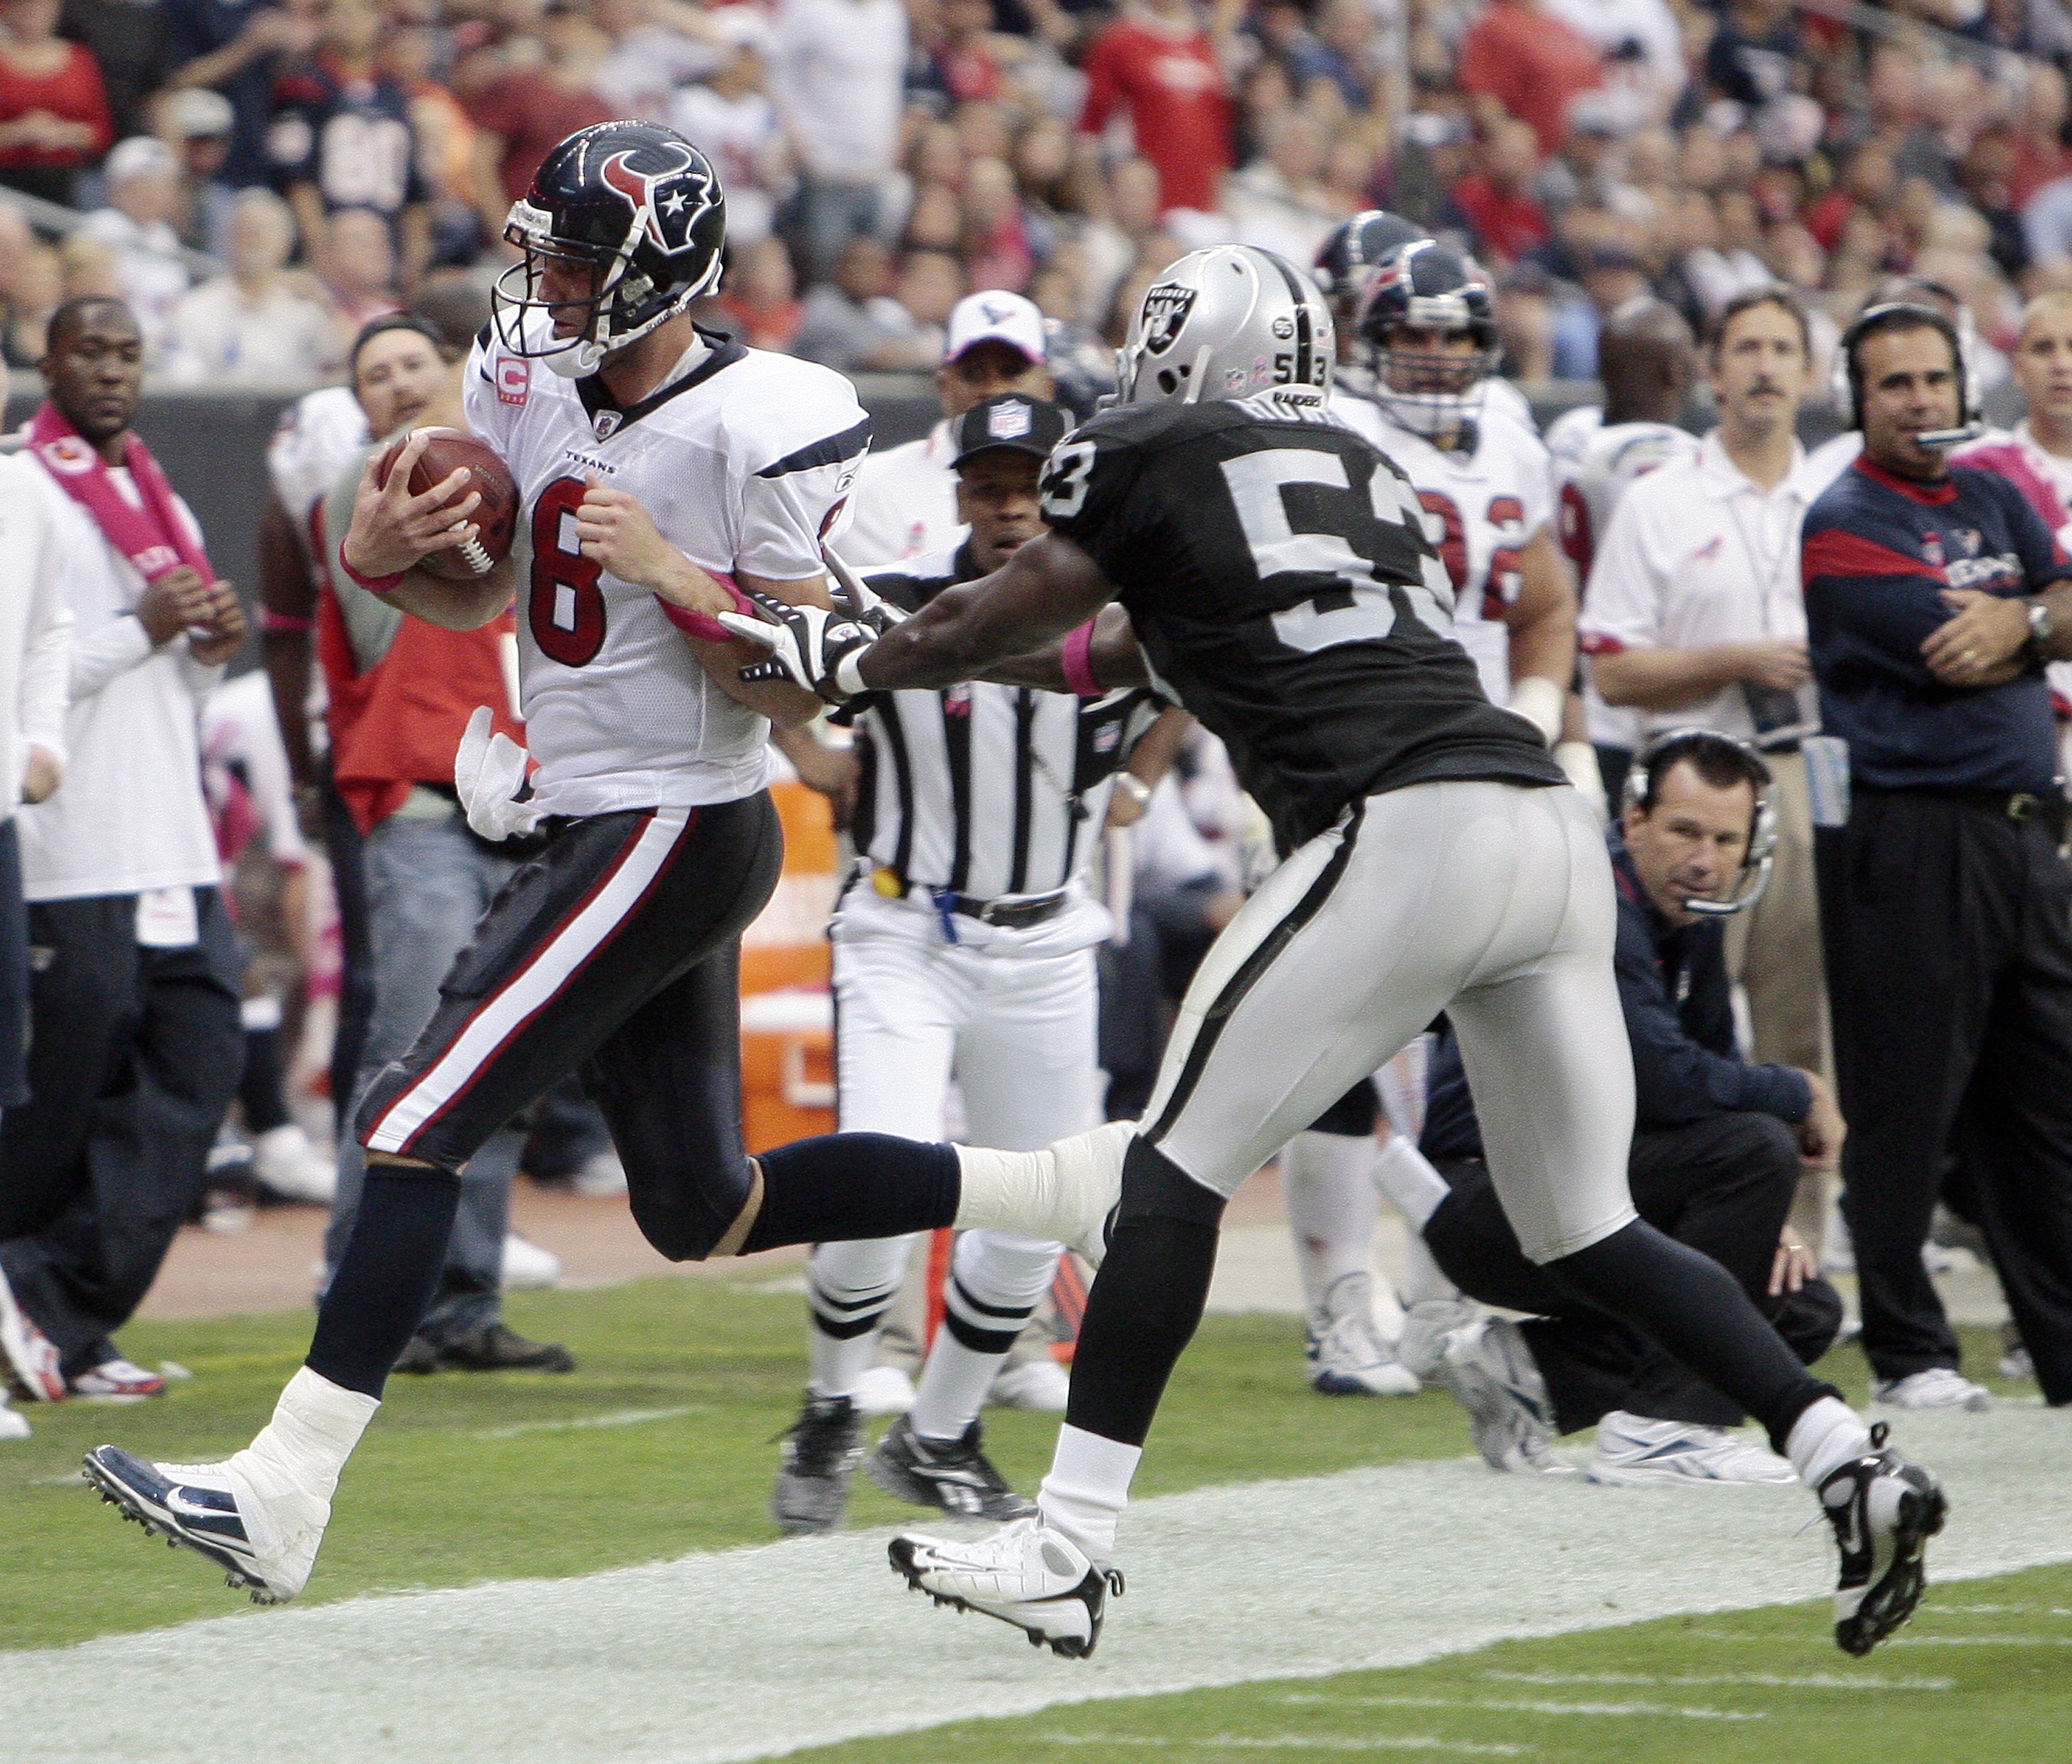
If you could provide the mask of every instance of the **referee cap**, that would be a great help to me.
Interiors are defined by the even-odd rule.
[[[1020,393],[1009,392],[995,395],[976,404],[958,421],[954,432],[956,450],[952,466],[958,467],[980,454],[998,450],[1016,450],[1045,459],[1073,426],[1071,414],[1060,405]]]

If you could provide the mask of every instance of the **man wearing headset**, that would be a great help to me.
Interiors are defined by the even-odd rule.
[[[1855,1242],[1867,1352],[1878,1399],[1893,1407],[1984,1408],[1988,1395],[1960,1375],[1958,1342],[1919,1258],[1949,1154],[1955,1152],[1974,1182],[1980,1223],[2047,1403],[2072,1403],[2072,878],[2058,857],[2065,814],[2045,663],[2072,656],[2072,561],[2010,479],[1947,460],[1948,448],[1975,437],[1956,330],[1939,310],[1894,302],[1863,313],[1842,339],[1863,454],[1808,510],[1801,549],[1810,648],[1825,732],[1844,749],[1811,764],[1816,857],[1840,1103],[1857,1128],[1843,1157],[1844,1212]]]
[[[1620,824],[1610,836],[1618,901],[1615,970],[1636,1081],[1636,1116],[1628,1170],[1635,1207],[1646,1222],[1726,1266],[1807,1364],[1832,1345],[1843,1311],[1787,1217],[1803,1168],[1832,1163],[1844,1129],[1831,1090],[1814,1071],[1744,1061],[1737,1051],[1722,932],[1731,915],[1762,894],[1775,839],[1769,767],[1748,742],[1688,729],[1658,736],[1636,756],[1626,783]],[[1790,1482],[1791,1466],[1777,1454],[1726,1431],[1745,1418],[1732,1400],[1630,1329],[1583,1305],[1525,1258],[1498,1202],[1457,1043],[1448,1031],[1433,1055],[1421,1158],[1386,1160],[1380,1178],[1445,1276],[1474,1299],[1531,1314],[1527,1322],[1471,1318],[1461,1299],[1428,1298],[1411,1309],[1404,1352],[1469,1407],[1476,1445],[1494,1468],[1529,1474],[1572,1470],[1552,1449],[1552,1435],[1597,1425],[1589,1478],[1618,1486]],[[1466,1330],[1480,1337],[1483,1351],[1471,1357],[1449,1350]]]

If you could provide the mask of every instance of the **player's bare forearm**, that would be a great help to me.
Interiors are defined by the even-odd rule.
[[[1520,557],[1521,588],[1517,599],[1506,611],[1511,672],[1514,681],[1527,676],[1545,677],[1566,690],[1572,681],[1575,662],[1577,602],[1567,562],[1548,532],[1543,529],[1523,549]]]
[[[1101,687],[1112,689],[1148,685],[1150,676],[1126,611],[1112,603],[1097,615],[1087,658],[1090,671]],[[1063,663],[1064,639],[1060,639],[1037,651],[989,666],[982,677],[994,683],[1063,692],[1075,689]]]
[[[382,598],[404,612],[444,629],[471,631],[489,623],[512,605],[515,593],[515,569],[508,556],[498,562],[487,574],[471,583],[438,577],[414,566],[405,572],[401,583]]]
[[[994,664],[1041,651],[1094,615],[1114,597],[1115,590],[1094,561],[1068,539],[1048,532],[1018,548],[1001,569],[975,582],[948,589],[874,643],[859,665],[865,685],[874,689],[937,688],[984,676]]]

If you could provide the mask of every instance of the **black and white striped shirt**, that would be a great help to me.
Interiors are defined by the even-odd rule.
[[[939,690],[914,689],[870,694],[855,717],[861,769],[853,833],[860,858],[873,870],[890,870],[904,885],[980,898],[1050,894],[1066,886],[1083,872],[1101,834],[1114,775],[1164,705],[1146,689],[1120,689],[1096,699],[976,681]],[[977,577],[968,545],[868,575],[877,592],[907,611],[917,610],[946,587]]]

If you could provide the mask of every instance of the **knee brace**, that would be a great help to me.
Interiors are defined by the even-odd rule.
[[[1178,1220],[1217,1230],[1227,1202],[1225,1198],[1191,1177],[1154,1146],[1141,1137],[1131,1140],[1125,1157],[1115,1227],[1153,1219]]]

